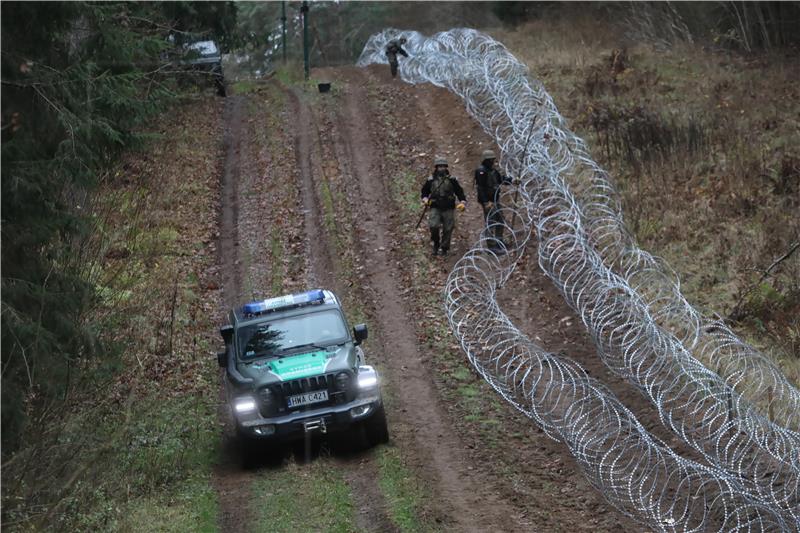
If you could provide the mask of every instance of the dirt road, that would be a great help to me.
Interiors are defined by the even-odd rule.
[[[440,294],[450,266],[478,235],[483,223],[470,176],[481,151],[491,145],[454,96],[434,87],[411,87],[391,78],[381,69],[338,68],[311,73],[334,81],[334,91],[325,95],[272,83],[265,91],[228,98],[228,131],[219,250],[227,306],[246,298],[316,286],[330,287],[369,324],[368,359],[382,371],[393,448],[428,495],[415,511],[426,529],[467,531],[567,530],[608,531],[637,527],[605,503],[600,494],[590,487],[563,446],[545,437],[532,423],[498,401],[489,387],[477,378],[447,335]],[[568,308],[530,259],[502,296],[511,313],[533,337],[539,337],[549,348],[582,358],[590,372],[613,385],[625,402],[654,426],[657,420],[635,392],[608,375]],[[450,157],[452,174],[460,177],[470,201],[467,213],[459,217],[451,258],[428,258],[427,229],[414,230],[410,214],[418,211],[416,196],[435,153]],[[335,454],[331,465],[345,480],[353,500],[354,528],[363,531],[408,530],[395,515],[396,498],[382,482],[382,464],[375,450],[356,454]],[[255,518],[248,497],[253,483],[277,474],[273,469],[242,471],[235,460],[235,448],[230,446],[216,471],[223,531],[247,531]],[[269,98],[269,109],[252,110]],[[254,257],[270,257],[270,261],[253,261]]]

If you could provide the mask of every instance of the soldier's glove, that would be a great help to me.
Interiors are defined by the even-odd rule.
[[[464,202],[460,202],[456,205],[456,209],[463,212],[465,209],[465,204]]]
[[[422,200],[424,206],[430,206],[431,204],[431,200],[427,197],[423,197]]]

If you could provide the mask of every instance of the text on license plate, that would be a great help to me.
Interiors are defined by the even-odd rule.
[[[288,407],[293,407],[321,402],[328,400],[328,390],[322,390],[288,397]]]

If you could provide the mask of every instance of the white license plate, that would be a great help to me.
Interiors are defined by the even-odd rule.
[[[328,401],[328,390],[322,390],[288,397],[288,407],[293,407]]]

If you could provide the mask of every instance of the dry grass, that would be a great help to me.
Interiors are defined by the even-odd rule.
[[[622,32],[588,14],[575,14],[563,19],[534,21],[514,31],[492,31],[544,84],[572,129],[587,141],[599,163],[609,170],[623,198],[626,221],[643,248],[663,257],[679,272],[686,297],[705,312],[735,318],[737,331],[776,360],[794,383],[800,383],[800,252],[779,263],[763,280],[764,271],[800,238],[800,120],[800,91],[795,80],[800,79],[800,61],[779,54],[744,57],[683,43],[661,53],[644,44],[626,42]]]

